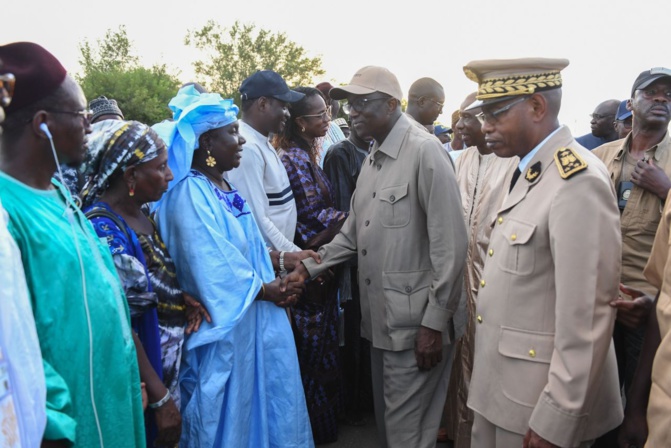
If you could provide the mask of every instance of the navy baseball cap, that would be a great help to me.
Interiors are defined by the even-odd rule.
[[[451,129],[441,124],[436,124],[434,127],[434,135],[438,136],[439,135],[446,133],[451,133],[452,131]]]
[[[664,77],[668,77],[671,78],[671,69],[666,68],[662,67],[657,67],[641,72],[635,81],[633,85],[631,93],[632,99],[636,90],[640,90],[644,89],[657,80]]]
[[[617,111],[616,116],[616,120],[621,121],[623,121],[632,116],[632,111],[628,110],[626,106],[627,106],[627,100],[623,100],[620,104]]]
[[[289,103],[294,103],[302,99],[306,95],[289,89],[284,79],[277,73],[271,70],[263,70],[256,72],[244,80],[239,89],[242,100],[254,99],[262,97],[271,97]]]

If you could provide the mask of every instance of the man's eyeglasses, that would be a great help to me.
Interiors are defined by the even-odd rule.
[[[322,120],[330,120],[332,116],[331,107],[327,107],[326,110],[318,114],[303,115],[296,118],[319,118]]]
[[[439,102],[429,97],[422,97],[428,100],[437,105],[441,110],[444,106],[444,103]]]
[[[15,76],[9,72],[5,74],[0,74],[0,106],[5,107],[9,106],[11,102],[13,96],[15,83]]]
[[[343,105],[343,110],[346,114],[350,114],[352,110],[357,112],[361,112],[366,109],[369,103],[374,101],[381,100],[387,100],[391,97],[380,97],[378,98],[359,98],[350,103],[349,101]]]
[[[496,123],[500,115],[508,111],[513,107],[518,104],[528,99],[530,96],[524,96],[496,110],[490,111],[486,111],[484,110],[480,113],[476,115],[482,126],[485,122],[490,123]]]
[[[92,119],[93,115],[93,111],[89,109],[86,109],[78,111],[69,111],[53,109],[48,109],[47,112],[73,115],[82,117],[87,123],[90,123]]]
[[[589,116],[595,120],[606,119],[610,119],[614,118],[614,115],[607,115],[601,114],[593,113]]]

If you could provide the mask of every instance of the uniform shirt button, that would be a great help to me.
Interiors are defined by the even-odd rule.
[[[412,288],[410,286],[406,286],[405,288],[405,292],[409,294],[410,293],[412,292]]]
[[[390,197],[390,202],[394,202],[395,200],[395,196],[393,195],[391,196]]]
[[[369,226],[370,222],[371,221],[367,220],[365,222],[365,226]]]
[[[483,319],[481,315],[478,315],[477,318],[478,323],[482,323],[483,321]]]
[[[532,350],[529,350],[529,355],[531,358],[535,358],[536,357],[536,353],[534,349],[530,349]]]
[[[483,278],[480,282],[481,287],[485,287],[486,283],[484,279]]]
[[[490,257],[492,257],[494,253],[494,250],[493,249],[489,249],[488,253]]]
[[[376,192],[373,192],[372,197],[375,198],[376,196]]]
[[[511,236],[511,240],[514,241],[516,241],[517,237],[517,235],[516,234],[512,234]]]
[[[366,285],[370,285],[371,282],[370,279],[365,279],[365,283]]]
[[[362,255],[365,256],[366,256],[367,252],[367,250],[365,249],[362,250]]]
[[[503,222],[503,218],[501,217],[499,217],[497,221],[498,221],[498,224],[502,224]]]

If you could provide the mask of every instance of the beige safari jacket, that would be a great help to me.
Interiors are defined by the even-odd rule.
[[[333,241],[320,249],[321,265],[310,259],[302,261],[312,276],[353,256],[358,255],[362,319],[362,336],[370,340],[374,348],[395,351],[412,349],[419,326],[424,326],[443,332],[443,343],[451,343],[454,332],[452,318],[459,304],[466,251],[467,239],[460,198],[451,159],[437,139],[432,135],[420,129],[402,114],[382,144],[375,143],[369,155],[364,161],[352,200],[350,215]]]

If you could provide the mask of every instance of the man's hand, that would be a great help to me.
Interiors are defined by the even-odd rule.
[[[282,278],[280,285],[280,291],[286,291],[290,283],[299,283],[303,284],[309,278],[309,274],[306,268],[302,263],[298,263],[290,274]]]
[[[633,300],[627,300],[622,298],[618,298],[610,302],[610,306],[617,309],[617,321],[627,328],[631,329],[635,329],[639,328],[647,322],[648,317],[654,306],[654,299],[639,289],[633,288],[620,284],[620,291],[632,297]]]
[[[523,448],[559,448],[558,446],[551,443],[547,441],[541,437],[531,429],[529,429],[526,434],[523,441]]]
[[[420,325],[416,338],[415,345],[415,354],[418,366],[420,370],[429,370],[442,361],[442,335],[440,331],[434,330]]]
[[[181,416],[172,398],[170,398],[165,404],[160,407],[153,410],[155,417],[157,429],[157,436],[155,442],[156,445],[161,446],[174,446],[180,442],[182,421]]]
[[[185,300],[186,308],[187,327],[185,329],[185,334],[188,335],[199,330],[202,320],[204,319],[209,323],[211,323],[211,318],[204,305],[188,294],[184,292],[183,296]]]
[[[645,161],[638,161],[632,175],[632,182],[636,185],[657,195],[660,199],[665,200],[671,187],[671,181],[664,171],[653,163],[652,159]]]
[[[289,281],[283,291],[281,288],[281,280],[277,278],[271,282],[264,285],[265,289],[263,300],[271,301],[277,306],[286,308],[295,304],[299,296],[303,293],[305,286],[303,282]]]
[[[647,439],[648,433],[648,429],[645,410],[642,412],[635,412],[628,410],[626,411],[624,420],[618,434],[617,445],[618,443],[618,448],[633,448],[631,447],[643,448]]]
[[[311,250],[304,250],[297,252],[285,252],[284,257],[284,266],[287,271],[291,271],[295,269],[298,264],[303,260],[308,258],[312,258],[318,263],[322,262],[319,254]]]

